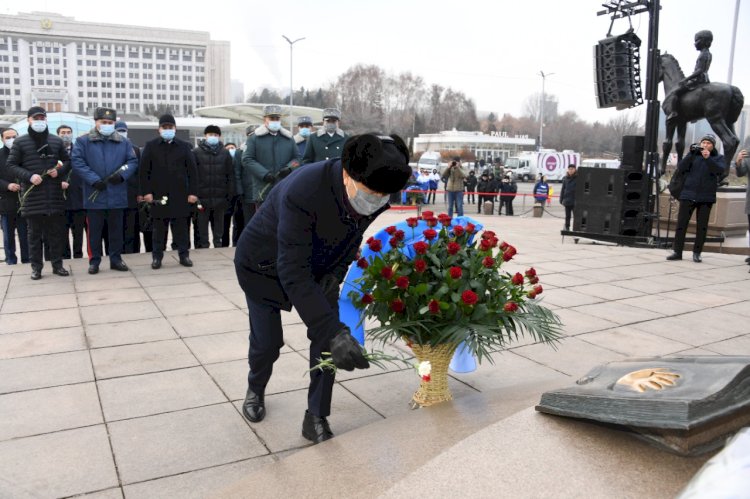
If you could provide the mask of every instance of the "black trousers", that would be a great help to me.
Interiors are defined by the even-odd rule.
[[[180,257],[185,257],[189,256],[189,250],[190,246],[188,225],[190,217],[175,218],[153,219],[153,231],[152,252],[153,258],[161,260],[163,256],[166,246],[167,234],[167,229],[171,226],[173,241]]]
[[[67,259],[74,258],[83,258],[83,236],[86,225],[86,210],[66,210],[65,214],[66,220],[66,238],[63,249],[63,258]],[[70,233],[72,233],[72,252],[71,249],[69,238]]]
[[[686,201],[680,200],[678,214],[677,225],[673,247],[673,251],[680,253],[683,251],[688,224],[693,212],[696,211],[696,236],[693,248],[693,253],[701,253],[707,234],[710,213],[713,203]]]
[[[139,210],[136,208],[127,208],[123,210],[123,254],[140,253],[140,237]]]
[[[502,214],[503,207],[505,208],[506,216],[514,216],[513,203],[514,198],[510,196],[500,196],[501,202],[499,208],[498,215]]]
[[[27,216],[29,251],[30,261],[32,269],[40,271],[43,267],[42,250],[43,244],[43,238],[48,245],[49,250],[48,255],[54,269],[62,267],[62,259],[65,234],[65,215],[62,213],[53,215],[35,215]]]
[[[243,210],[244,222],[246,226],[250,221],[256,212],[260,207],[258,203],[253,202],[251,203],[243,202]],[[243,228],[244,231],[244,225]]]
[[[89,230],[89,253],[90,257],[89,262],[93,265],[99,265],[101,261],[103,253],[102,243],[104,223],[107,223],[107,253],[109,257],[110,263],[116,263],[122,261],[121,255],[123,251],[123,209],[110,209],[106,210],[87,210],[87,215]]]
[[[209,248],[210,244],[209,237],[209,222],[211,226],[211,232],[213,239],[213,244],[214,248],[222,247],[222,242],[224,226],[225,208],[221,207],[218,208],[206,208],[202,211],[198,211],[196,217],[196,226],[198,239],[195,248]]]
[[[436,189],[429,188],[427,198],[427,204],[431,204],[429,203],[435,204],[436,202]]]
[[[565,209],[565,221],[564,226],[565,230],[569,230],[570,228],[571,221],[574,210],[574,205],[568,206],[566,204]]]
[[[284,344],[280,310],[272,306],[247,298],[250,327],[248,360],[249,364],[248,384],[251,389],[257,393],[263,393],[272,373],[274,362],[279,358],[280,350]],[[335,375],[329,371],[314,370],[310,372],[310,383],[308,391],[308,410],[311,414],[323,417],[329,416]],[[310,347],[310,368],[314,367],[322,356],[322,352],[329,351],[330,338],[322,338],[313,331],[308,329],[307,335],[311,342]],[[338,314],[338,306],[336,302],[335,309]]]
[[[476,202],[475,195],[476,189],[467,189],[466,193],[467,197],[467,203],[468,203],[472,204]]]
[[[243,202],[241,196],[235,196],[231,201],[225,213],[224,222],[224,230],[222,236],[222,246],[227,247],[231,245],[235,247],[241,233],[244,228],[245,220],[244,222]]]

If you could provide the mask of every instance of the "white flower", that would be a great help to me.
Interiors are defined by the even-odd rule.
[[[129,166],[126,164],[125,164],[121,166],[119,170],[121,171],[125,171],[129,169]]]
[[[422,361],[418,366],[418,372],[421,377],[429,376],[431,373],[431,365],[430,361]]]

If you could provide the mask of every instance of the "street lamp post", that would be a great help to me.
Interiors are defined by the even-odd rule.
[[[284,35],[281,36],[289,43],[290,49],[290,99],[289,128],[290,132],[293,132],[293,121],[294,117],[293,104],[293,96],[294,92],[293,81],[293,46],[296,42],[306,39],[303,37],[292,41]]]
[[[539,144],[539,148],[541,151],[542,147],[543,137],[544,115],[545,91],[545,83],[546,77],[556,73],[544,73],[541,69],[539,73],[542,78],[542,90],[540,106],[540,121]]]

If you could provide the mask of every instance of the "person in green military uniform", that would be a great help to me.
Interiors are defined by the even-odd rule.
[[[339,128],[340,116],[340,110],[333,108],[327,108],[323,110],[323,127],[309,137],[302,164],[306,164],[340,158],[347,135]]]

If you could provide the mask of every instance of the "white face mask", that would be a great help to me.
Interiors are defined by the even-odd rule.
[[[11,149],[15,140],[15,136],[14,138],[11,138],[4,140],[4,145],[9,149]]]
[[[267,128],[272,132],[278,132],[281,128],[281,122],[279,121],[269,121]]]
[[[349,202],[354,210],[361,215],[368,216],[377,211],[388,203],[390,195],[383,195],[383,196],[363,191],[358,188],[356,183],[353,179],[349,178],[350,183],[351,182],[355,192],[354,196],[348,196]]]
[[[30,125],[33,131],[40,133],[44,132],[47,128],[47,124],[46,120],[34,120]]]
[[[117,130],[117,133],[124,138],[127,138],[128,134],[127,135],[127,131],[123,130]]]

